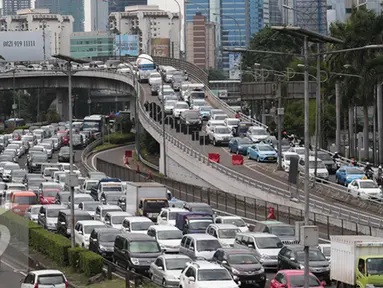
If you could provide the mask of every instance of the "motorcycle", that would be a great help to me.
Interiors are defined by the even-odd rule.
[[[365,173],[365,174],[367,178],[368,179],[373,180],[374,174],[375,173],[371,170],[367,170]]]
[[[336,167],[337,171],[341,166],[341,160],[338,158],[334,159],[334,160]]]

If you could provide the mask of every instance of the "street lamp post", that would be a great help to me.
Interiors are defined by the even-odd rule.
[[[75,246],[74,229],[75,223],[74,210],[74,187],[77,186],[78,179],[76,173],[73,172],[73,159],[74,161],[73,144],[72,140],[73,138],[73,119],[72,112],[73,114],[72,107],[72,74],[76,73],[72,69],[72,62],[83,64],[89,62],[79,59],[72,58],[72,57],[59,54],[52,56],[55,58],[60,59],[66,61],[67,65],[67,70],[62,71],[67,74],[68,78],[68,90],[69,126],[69,150],[70,164],[69,177],[67,177],[67,183],[70,188],[71,206],[71,244],[73,249]]]
[[[181,59],[181,32],[182,28],[181,23],[181,8],[180,3],[176,0],[172,0],[177,4],[179,12],[178,12],[179,32],[178,30],[179,42],[179,59]],[[184,36],[185,38],[185,35]]]
[[[12,71],[13,75],[13,89],[12,87],[13,93],[13,104],[12,106],[14,118],[16,119],[16,111],[17,107],[16,100],[16,92],[15,75],[16,70],[15,67]]]

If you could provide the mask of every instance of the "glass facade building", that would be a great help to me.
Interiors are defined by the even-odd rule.
[[[84,32],[82,33],[72,33],[70,41],[70,56],[76,58],[90,58],[100,56],[114,56],[114,36],[106,33]]]
[[[147,0],[116,0],[112,1],[109,1],[109,14],[113,12],[123,12],[125,11],[125,7],[129,6],[142,5],[148,5],[147,2]]]
[[[188,24],[188,22],[193,22],[193,17],[195,16],[197,12],[200,12],[202,16],[208,17],[207,18],[207,22],[209,22],[210,16],[207,12],[211,12],[210,9],[210,2],[214,0],[193,0],[185,3],[185,12],[184,14],[186,15],[185,20]]]

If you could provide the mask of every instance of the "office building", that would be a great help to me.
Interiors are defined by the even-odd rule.
[[[90,58],[102,56],[111,57],[109,56],[114,56],[114,36],[107,32],[73,32],[70,37],[70,56],[76,58]]]
[[[190,62],[203,69],[208,69],[211,67],[215,67],[215,46],[215,24],[211,22],[207,22],[207,17],[202,15],[199,11],[197,14],[193,18],[193,22],[187,23],[186,30],[186,36],[188,44],[186,48],[186,60]]]
[[[27,9],[31,8],[31,0],[0,0],[1,2],[1,9],[2,7],[1,15],[15,15],[18,10]]]
[[[166,11],[160,10],[158,6],[153,5],[149,6],[129,6],[125,8],[125,12],[114,12],[109,15],[109,26],[112,32],[116,34],[122,34],[137,35],[139,40],[139,52],[148,54],[154,56],[162,56],[166,57],[179,58],[180,42],[180,21],[179,14]]]
[[[295,9],[294,13],[295,25],[302,27],[302,28],[324,34],[327,34],[327,0],[320,0],[316,1],[310,0],[295,0]]]
[[[149,5],[148,0],[109,0],[109,8],[108,6],[109,14],[113,12],[123,12],[125,11],[125,7],[130,6],[145,5]],[[166,0],[161,0],[164,1],[166,2]]]
[[[294,25],[295,21],[294,16],[295,18],[294,10],[290,9],[286,9],[286,7],[289,7],[294,8],[295,6],[295,0],[281,0],[282,8],[282,23],[285,25]]]
[[[49,13],[49,9],[26,9],[17,11],[17,15],[2,16],[0,19],[0,31],[44,31],[44,36],[50,39],[50,47],[46,49],[52,54],[59,54],[70,55],[70,36],[73,31],[73,17],[70,15],[64,15]]]
[[[84,32],[97,31],[105,31],[109,30],[108,23],[108,8],[109,2],[102,0],[84,0]]]
[[[73,32],[84,32],[84,0],[36,0],[35,4],[35,8],[42,9],[49,9],[51,13],[55,14],[68,15],[72,15],[74,19],[73,28]]]

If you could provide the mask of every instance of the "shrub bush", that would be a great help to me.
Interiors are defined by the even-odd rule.
[[[88,251],[87,249],[79,247],[74,247],[76,248],[69,248],[68,250],[68,254],[69,262],[70,266],[76,270],[76,271],[79,270],[80,266],[80,254]]]
[[[103,265],[104,260],[103,257],[93,252],[89,251],[86,251],[79,254],[80,258],[79,259],[80,269],[86,276],[91,277],[97,274],[102,273]]]
[[[110,144],[126,144],[126,143],[134,141],[135,137],[135,135],[130,133],[121,134],[119,133],[114,133],[110,135],[106,137],[105,136],[105,141],[108,142],[110,142]]]

